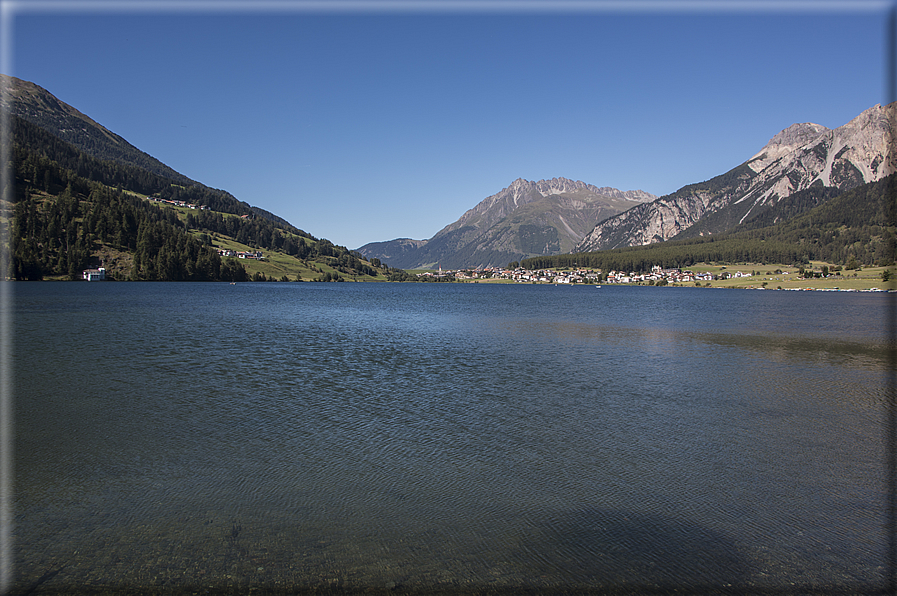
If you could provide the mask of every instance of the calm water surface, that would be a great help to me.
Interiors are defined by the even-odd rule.
[[[358,284],[19,283],[15,285],[15,594],[112,590],[223,591],[332,589],[389,591],[598,590],[876,590],[886,582],[886,303],[893,295],[739,291],[688,288]]]

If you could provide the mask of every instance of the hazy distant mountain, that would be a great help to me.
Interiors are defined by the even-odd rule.
[[[416,240],[408,238],[401,238],[389,241],[377,242],[366,244],[359,252],[367,258],[375,257],[391,266],[395,263],[413,261],[415,252],[422,246],[426,244],[427,240]],[[371,257],[366,257],[365,252],[371,255]]]
[[[881,179],[897,170],[897,158],[892,148],[894,131],[892,125],[897,114],[897,102],[884,107],[877,105],[865,111],[845,125],[832,130],[813,123],[795,124],[775,135],[763,149],[747,161],[730,171],[705,182],[690,185],[649,203],[642,204],[601,222],[575,247],[574,252],[588,252],[628,246],[644,245],[676,238],[686,238],[720,233],[760,217],[768,210],[793,193],[818,185],[846,190]]]
[[[392,266],[408,269],[439,266],[449,269],[507,264],[530,256],[558,254],[571,251],[596,223],[642,202],[654,200],[655,196],[639,190],[625,192],[614,188],[596,186],[563,178],[535,182],[518,179],[501,191],[485,199],[428,240],[401,239],[367,244],[357,250],[367,258],[378,258]]]

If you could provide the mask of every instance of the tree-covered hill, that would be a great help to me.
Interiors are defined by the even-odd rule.
[[[604,270],[647,271],[654,265],[665,267],[687,267],[700,262],[738,262],[804,264],[810,261],[823,261],[841,265],[848,269],[870,265],[888,266],[894,263],[897,252],[897,229],[895,225],[895,201],[897,197],[897,173],[842,193],[814,186],[796,195],[769,212],[764,218],[736,228],[727,233],[612,250],[525,259],[520,265],[530,269],[580,265]],[[769,225],[778,218],[785,221]]]
[[[277,253],[282,257],[276,279],[386,279],[388,271],[370,264],[355,253],[293,227],[280,218],[236,201],[222,200],[221,195],[201,186],[183,187],[140,167],[95,158],[26,120],[12,116],[14,189],[10,194],[14,216],[9,226],[15,279],[79,278],[82,270],[104,263],[111,278],[135,280],[240,280],[267,278],[260,270],[252,274],[247,268],[265,269],[259,264],[219,256],[218,247],[234,244]],[[177,209],[144,199],[145,195],[209,207],[205,209]]]

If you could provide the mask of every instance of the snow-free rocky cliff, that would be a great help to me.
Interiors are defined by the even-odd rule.
[[[813,123],[794,124],[777,134],[754,156],[729,172],[705,182],[687,186],[674,193],[638,206],[601,222],[575,247],[573,252],[587,252],[627,246],[644,245],[667,240],[722,232],[749,220],[791,194],[818,184],[845,190],[881,179],[897,170],[897,159],[893,148],[897,102],[886,106],[876,105],[835,130]]]
[[[368,244],[357,250],[367,258],[379,258],[390,266],[408,269],[439,266],[446,268],[469,268],[499,265],[532,256],[558,254],[570,251],[600,221],[645,201],[655,200],[655,196],[640,190],[624,191],[613,188],[597,186],[564,178],[535,181],[516,179],[505,189],[484,199],[454,222],[441,230],[429,240],[402,239]]]

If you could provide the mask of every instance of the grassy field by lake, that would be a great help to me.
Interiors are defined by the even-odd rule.
[[[759,264],[711,265],[703,264],[690,267],[693,272],[710,272],[716,276],[725,272],[734,275],[738,273],[751,275],[746,277],[731,277],[727,279],[702,282],[702,286],[745,289],[777,289],[788,290],[801,289],[824,290],[860,290],[880,289],[885,290],[894,288],[894,267],[873,267],[850,270],[835,271],[836,265],[820,262],[812,262],[807,266],[803,266],[806,271],[821,272],[823,267],[828,267],[829,275],[822,277],[801,276],[798,267],[776,264]],[[889,270],[887,282],[882,274]]]

